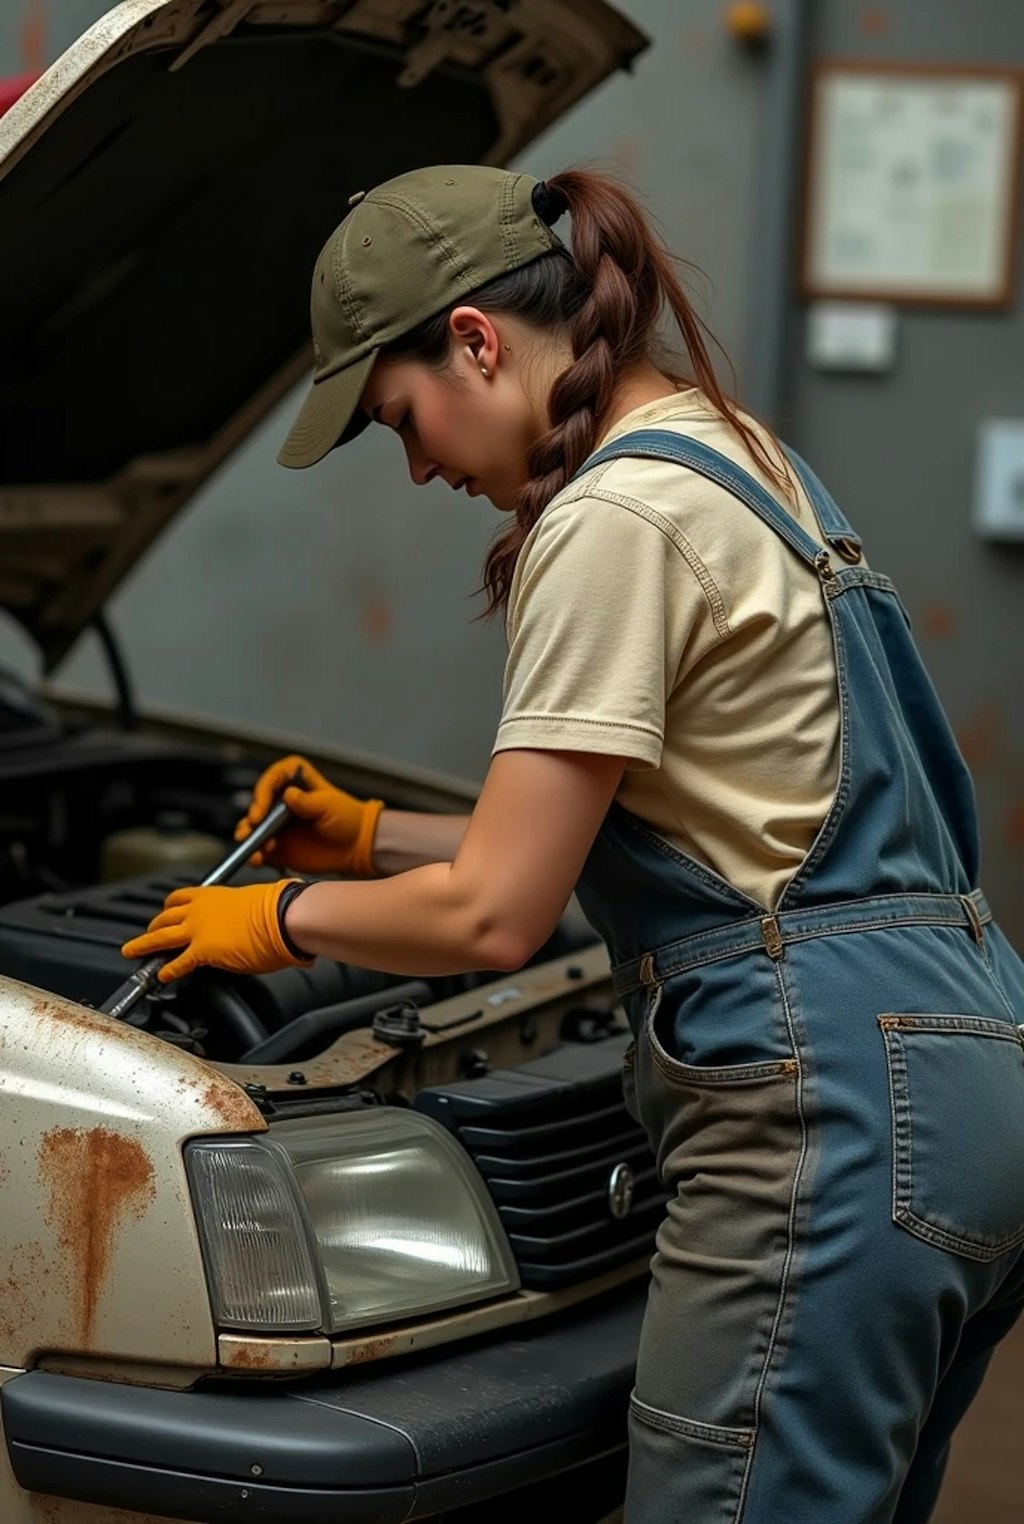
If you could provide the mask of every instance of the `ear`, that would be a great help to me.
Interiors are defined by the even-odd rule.
[[[493,375],[498,365],[501,346],[497,331],[487,315],[474,307],[465,306],[454,308],[449,317],[449,326],[454,356],[463,358],[474,370]]]

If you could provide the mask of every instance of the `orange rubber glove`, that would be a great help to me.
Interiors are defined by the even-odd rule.
[[[313,959],[296,957],[287,949],[279,930],[277,902],[286,885],[296,880],[283,879],[272,883],[240,887],[202,887],[177,889],[167,897],[164,910],[155,917],[145,933],[122,946],[122,953],[128,959],[145,959],[155,955],[180,950],[179,955],[160,969],[158,977],[162,984],[181,977],[206,964],[240,973],[268,973],[291,966],[311,966]]]
[[[234,838],[242,842],[281,796],[297,818],[250,859],[255,866],[267,863],[305,873],[337,872],[362,877],[373,877],[373,846],[379,816],[384,807],[382,800],[362,801],[330,784],[306,758],[294,755],[279,760],[266,769],[256,783],[249,812],[237,825]],[[306,787],[284,787],[300,770]]]

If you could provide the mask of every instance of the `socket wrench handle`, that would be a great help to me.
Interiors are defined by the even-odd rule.
[[[244,841],[240,842],[202,881],[202,887],[216,886],[226,884],[252,855],[276,835],[291,818],[291,813],[284,801],[279,801]],[[125,1019],[138,1003],[158,986],[158,973],[171,955],[159,954],[145,961],[125,980],[99,1008],[101,1012],[117,1019]],[[304,781],[300,772],[286,785],[303,787]]]

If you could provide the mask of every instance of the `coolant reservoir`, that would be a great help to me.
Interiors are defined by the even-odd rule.
[[[228,847],[216,837],[190,828],[187,816],[180,812],[166,811],[157,816],[152,826],[135,827],[111,834],[103,842],[100,858],[100,877],[104,883],[166,870],[187,868],[206,871],[213,867],[226,855]]]

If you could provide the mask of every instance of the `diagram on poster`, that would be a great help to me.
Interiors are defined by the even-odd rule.
[[[803,287],[806,295],[999,305],[1009,301],[1019,172],[1021,84],[1015,75],[889,70],[866,66],[823,65],[815,75],[807,189]]]

